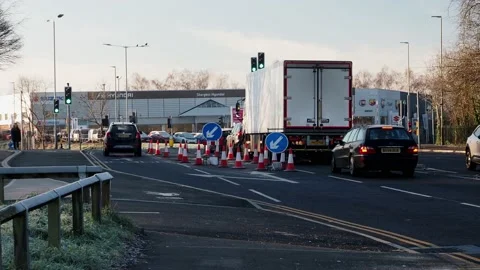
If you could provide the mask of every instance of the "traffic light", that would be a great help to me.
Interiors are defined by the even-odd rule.
[[[251,72],[255,72],[257,69],[257,57],[251,57]]]
[[[72,102],[72,88],[70,86],[66,86],[65,89],[65,104],[70,105]]]
[[[238,102],[236,102],[236,111],[239,112],[240,110],[240,103]]]
[[[263,69],[265,66],[265,53],[263,52],[259,52],[258,55],[258,69]]]
[[[167,120],[167,128],[172,128],[172,120],[170,116]]]
[[[59,113],[59,101],[60,100],[56,99],[54,101],[54,112],[55,114]]]
[[[223,121],[223,117],[219,117],[219,122],[218,122],[220,126],[224,127],[223,126],[224,122]]]

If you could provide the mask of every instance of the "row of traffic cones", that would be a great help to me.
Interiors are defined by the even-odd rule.
[[[150,154],[158,156],[162,155],[159,144],[159,142],[157,139],[156,146],[155,150],[153,147],[153,142],[152,139],[149,143],[147,150],[147,154]],[[163,153],[163,157],[169,157],[169,151],[167,142],[165,142],[164,152]]]

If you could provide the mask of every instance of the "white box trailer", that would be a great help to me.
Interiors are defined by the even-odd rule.
[[[265,136],[272,132],[283,132],[288,136],[292,147],[296,151],[312,152],[316,153],[331,150],[335,142],[341,139],[344,134],[352,127],[352,61],[321,61],[299,60],[276,61],[273,65],[247,75],[247,80],[243,122],[245,135],[261,135],[259,140],[247,137],[247,141],[252,140],[251,145],[260,144]]]

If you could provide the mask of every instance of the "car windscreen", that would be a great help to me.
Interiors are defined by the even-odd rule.
[[[180,136],[185,138],[188,139],[195,139],[195,138],[192,134],[188,133],[182,133],[184,134],[180,134]]]
[[[112,127],[112,132],[115,133],[132,133],[130,134],[136,133],[136,131],[135,126],[131,125],[116,125]]]
[[[370,141],[383,140],[412,140],[407,131],[403,128],[393,128],[383,127],[385,128],[379,127],[381,128],[370,128],[367,133],[367,137],[366,139]]]
[[[170,134],[167,132],[164,131],[157,133],[163,137],[170,137]]]

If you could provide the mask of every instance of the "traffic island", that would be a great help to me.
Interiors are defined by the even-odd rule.
[[[61,245],[59,249],[48,246],[48,209],[44,207],[29,213],[29,233],[31,264],[31,269],[40,269],[45,270],[52,269],[122,269],[129,265],[134,264],[140,249],[143,245],[142,237],[130,220],[107,209],[102,210],[102,223],[95,222],[92,217],[91,211],[91,205],[84,204],[84,234],[76,237],[72,231],[72,203],[62,203],[61,210]],[[14,245],[12,221],[8,221],[1,226],[2,255],[3,269],[14,269]]]

